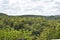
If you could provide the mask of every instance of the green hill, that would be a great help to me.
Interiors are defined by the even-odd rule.
[[[44,16],[38,15],[40,16],[36,15],[28,15],[14,16],[9,16],[5,14],[1,13],[0,14],[0,40],[47,40],[56,39],[60,39],[60,15],[52,16]]]
[[[1,13],[0,12],[0,16],[7,16],[7,14]]]
[[[37,15],[21,15],[17,17],[36,17],[35,18],[39,17],[44,18],[48,20],[60,20],[60,15],[51,16],[47,16]],[[14,17],[14,16],[8,16],[7,14],[1,13],[0,12],[0,16],[3,16]],[[16,17],[18,16],[15,16]]]

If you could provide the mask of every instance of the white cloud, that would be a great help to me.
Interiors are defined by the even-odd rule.
[[[29,14],[42,15],[53,15],[57,14],[60,10],[59,11],[60,7],[59,4],[60,6],[60,1],[58,0],[0,0],[0,10],[1,8],[0,12],[5,12],[11,15],[16,15]],[[56,14],[56,12],[57,12],[57,13]]]

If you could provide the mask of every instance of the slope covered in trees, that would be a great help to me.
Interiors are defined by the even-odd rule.
[[[0,40],[45,40],[58,39],[60,38],[60,18],[59,20],[60,16],[41,16],[31,15],[27,16],[29,15],[17,16],[11,16],[5,15],[7,16],[2,15],[1,17],[0,15]]]

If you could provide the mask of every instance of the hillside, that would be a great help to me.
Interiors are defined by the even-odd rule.
[[[5,14],[2,14],[1,12],[0,17],[0,40],[47,40],[56,39],[60,39],[60,16],[59,15],[57,16],[43,16],[33,15],[29,15],[15,16],[9,16]]]
[[[47,16],[37,15],[21,15],[17,17],[36,17],[34,18],[40,17],[44,18],[48,20],[60,20],[60,15],[51,16]],[[14,17],[14,16],[8,16],[7,14],[1,13],[0,12],[0,16],[3,16]],[[16,17],[17,16],[15,16],[15,17]]]
[[[7,14],[1,13],[0,12],[0,16],[7,16]]]

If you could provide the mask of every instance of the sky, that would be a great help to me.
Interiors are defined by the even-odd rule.
[[[4,13],[10,15],[60,15],[60,0],[0,0],[0,13]]]

